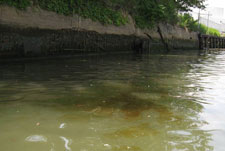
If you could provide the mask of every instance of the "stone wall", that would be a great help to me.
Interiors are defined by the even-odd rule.
[[[96,32],[87,31],[63,30],[52,30],[40,29],[28,28],[24,29],[11,27],[6,27],[0,26],[0,43],[1,41],[0,50],[0,56],[5,57],[10,56],[15,57],[15,56],[19,57],[42,56],[67,55],[79,53],[92,52],[108,52],[125,51],[129,51],[134,50],[133,45],[136,39],[141,39],[134,36],[123,35],[107,34],[100,34]],[[143,37],[140,41],[144,41]]]
[[[71,54],[87,52],[104,52],[127,51],[163,51],[164,49],[156,29],[148,30],[142,30],[135,28],[135,24],[130,16],[128,16],[129,20],[129,24],[119,27],[112,25],[103,25],[98,22],[94,22],[89,19],[84,19],[78,16],[65,16],[43,10],[39,8],[30,8],[25,11],[21,11],[11,7],[4,6],[0,6],[0,57],[16,57],[42,56]],[[165,39],[173,49],[181,49],[185,48],[192,49],[198,48],[198,39],[197,34],[193,32],[189,32],[184,29],[166,24],[167,25],[160,25],[163,35]],[[152,37],[150,40],[146,35],[146,33]]]

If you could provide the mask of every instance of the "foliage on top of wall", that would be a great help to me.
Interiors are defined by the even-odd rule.
[[[192,1],[188,0],[0,0],[0,4],[4,4],[15,7],[19,9],[25,9],[29,6],[33,5],[37,5],[43,9],[59,13],[60,14],[69,15],[78,14],[83,17],[92,19],[94,21],[98,21],[104,24],[113,24],[119,26],[128,23],[128,18],[121,12],[128,12],[132,16],[136,23],[136,26],[140,28],[151,28],[160,22],[165,22],[173,24],[177,24],[178,20],[179,20],[178,15],[178,11],[188,11],[192,7],[204,8],[203,2],[206,0],[196,0]]]
[[[25,9],[29,6],[33,5],[37,5],[43,9],[55,12],[60,14],[67,15],[78,14],[83,17],[92,19],[94,21],[98,21],[102,23],[103,24],[113,24],[117,26],[124,25],[129,22],[127,16],[123,15],[122,11],[121,10],[117,10],[109,6],[105,5],[106,4],[102,2],[104,1],[96,0],[0,0],[0,5],[7,5],[15,7],[19,9]]]
[[[39,5],[41,8],[56,12],[60,14],[68,15],[77,14],[85,18],[89,18],[93,20],[94,21],[99,21],[104,24],[113,24],[118,26],[126,24],[128,21],[127,17],[123,15],[121,11],[114,10],[114,9],[106,5],[100,1],[98,0],[68,0],[37,0],[39,1]]]
[[[0,0],[0,5],[2,5],[2,4],[11,6],[15,7],[19,9],[26,9],[29,5],[30,7],[31,1],[29,0]]]

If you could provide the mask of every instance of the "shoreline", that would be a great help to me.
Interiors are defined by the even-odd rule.
[[[148,30],[147,29],[143,30],[136,28],[134,23],[130,17],[129,24],[124,26],[104,25],[98,22],[94,22],[89,19],[85,19],[78,16],[65,16],[39,9],[31,8],[25,11],[18,10],[14,8],[6,6],[0,6],[0,43],[1,41],[0,50],[0,58],[7,58],[45,57],[67,55],[71,55],[79,53],[83,53],[104,52],[103,53],[128,51],[133,52],[164,52],[164,46],[156,29]],[[171,49],[198,49],[198,37],[196,32],[189,32],[181,28],[167,24],[161,24],[160,27],[164,38]],[[150,35],[150,39],[147,35],[146,34]]]

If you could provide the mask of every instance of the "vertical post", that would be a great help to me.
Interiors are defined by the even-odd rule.
[[[221,41],[221,48],[223,48],[223,39],[221,38],[220,37]]]
[[[220,48],[222,48],[222,38],[220,38]]]
[[[219,48],[219,39],[217,37],[217,48]]]
[[[223,49],[224,47],[224,43],[225,45],[224,39],[223,37]]]
[[[220,38],[220,48],[222,48],[222,38]]]
[[[200,30],[200,10],[199,8],[198,19],[198,30]]]
[[[213,48],[213,37],[211,37],[211,48]]]
[[[211,36],[209,36],[208,39],[208,49],[211,48]]]
[[[220,48],[220,39],[218,37],[218,48]]]
[[[219,48],[221,48],[221,39],[219,37]]]
[[[208,36],[204,37],[204,46],[206,50],[207,48],[207,37]]]
[[[212,37],[212,47],[210,48],[214,48],[214,37]]]
[[[225,41],[223,37],[223,48],[225,48],[224,45],[225,45]]]
[[[224,48],[224,39],[222,37],[222,48]]]
[[[224,48],[224,39],[222,37],[222,48]]]
[[[210,43],[209,42],[210,38],[211,37],[207,36],[207,42],[206,40],[207,44],[207,49],[209,49],[209,45]]]
[[[209,17],[210,15],[208,11],[208,15],[207,24],[207,35],[209,32],[208,33],[209,24]]]
[[[221,38],[219,38],[219,48],[221,48]]]
[[[217,43],[217,38],[215,38],[215,47],[216,49],[218,44]]]
[[[224,42],[223,38],[221,38],[221,48],[223,48],[223,42]]]
[[[216,42],[215,40],[215,48],[218,48],[218,38],[215,38]]]
[[[210,37],[210,48],[213,48],[213,37]]]
[[[202,36],[199,32],[198,36],[199,42],[199,50],[202,50]]]
[[[214,36],[214,48],[216,48],[216,38]]]

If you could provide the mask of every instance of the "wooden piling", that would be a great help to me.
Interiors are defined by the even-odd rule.
[[[208,35],[203,35],[199,34],[199,49],[202,50],[212,49],[219,48],[225,48],[225,38],[221,37],[214,36]]]

